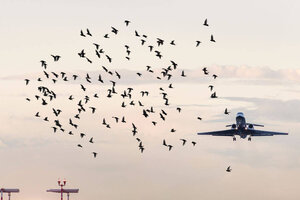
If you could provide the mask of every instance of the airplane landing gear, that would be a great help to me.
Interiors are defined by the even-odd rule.
[[[250,138],[249,136],[248,141],[251,141],[251,137]]]

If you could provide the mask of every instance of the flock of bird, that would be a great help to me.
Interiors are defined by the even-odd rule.
[[[77,100],[76,114],[69,118],[69,125],[63,124],[59,118],[63,111],[59,108],[51,108],[55,119],[50,127],[55,134],[57,131],[66,132],[70,135],[74,135],[73,131],[79,128],[80,124],[74,121],[78,121],[83,113],[89,112],[93,114],[97,111],[97,107],[90,105],[91,98],[99,98],[99,94],[88,95],[86,83],[97,83],[102,84],[105,82],[110,85],[107,91],[106,98],[112,98],[120,94],[123,100],[120,104],[123,109],[130,106],[141,108],[141,115],[148,119],[150,115],[157,116],[151,123],[154,127],[161,121],[165,121],[168,116],[168,114],[165,108],[156,108],[150,105],[147,105],[135,97],[132,92],[136,88],[130,87],[122,91],[117,91],[118,80],[125,78],[120,73],[115,70],[110,69],[109,66],[102,66],[102,70],[99,73],[97,80],[93,80],[88,72],[84,78],[77,74],[68,75],[64,71],[58,72],[48,71],[48,61],[42,59],[40,62],[43,70],[43,76],[53,84],[56,84],[57,81],[73,81],[78,83],[78,89],[82,90],[85,94],[83,98]],[[159,76],[155,76],[157,80],[168,81],[168,88],[159,87],[160,94],[166,108],[170,106],[167,90],[174,88],[171,82],[175,71],[179,71],[180,77],[185,78],[189,76],[184,70],[180,69],[175,61],[170,60],[170,64],[159,71]],[[167,41],[160,38],[156,38],[156,44],[148,44],[147,40],[148,36],[135,30],[131,35],[141,41],[140,45],[148,49],[150,54],[152,52],[157,59],[163,59],[163,54],[159,48],[164,45],[176,46],[176,40]],[[57,93],[49,88],[41,84],[38,88],[38,94],[34,94],[34,97],[27,97],[26,100],[31,102],[34,98],[44,106],[47,106],[49,102],[57,99]],[[134,122],[130,122],[126,120],[126,116],[117,117],[112,115],[115,123],[125,123],[130,124],[132,135],[137,139],[139,152],[143,153],[145,149],[143,142],[137,135],[139,130],[137,126]],[[109,63],[113,63],[113,57],[107,54],[100,44],[92,42],[95,59],[106,59]],[[84,48],[76,54],[82,59],[86,60],[88,65],[94,62],[91,55],[87,55],[86,50]],[[103,38],[108,40],[118,35],[119,31],[116,27],[111,27],[111,33],[104,34]],[[138,72],[135,74],[142,79],[144,73],[150,73],[155,74],[156,69],[147,65],[144,71]],[[93,37],[92,32],[88,29],[80,31],[80,38]],[[129,45],[124,44],[126,52],[125,59],[129,61],[131,57],[131,49]],[[202,68],[204,76],[211,76],[214,80],[218,77],[215,73],[211,75],[207,67]],[[78,134],[81,138],[87,138],[88,142],[93,144],[95,139],[82,132]],[[211,92],[210,98],[218,98],[213,85],[207,86]],[[42,116],[38,110],[34,117],[41,118],[50,124],[49,116]],[[173,146],[163,139],[162,144],[168,151],[172,150]],[[102,118],[102,125],[110,130],[111,125],[106,118]],[[52,64],[60,61],[61,55],[51,55],[53,59]],[[150,95],[148,90],[138,91],[143,98]],[[198,48],[202,42],[196,39],[194,47]],[[75,95],[69,95],[68,100],[72,101],[76,100]],[[187,144],[188,139],[180,139],[183,146]],[[216,41],[213,35],[211,35],[209,42],[215,43]],[[132,23],[125,19],[125,29]],[[41,76],[36,80],[42,84],[44,80]],[[110,80],[104,80],[103,73],[107,74]],[[30,85],[31,80],[25,78],[25,84]],[[182,107],[176,107],[176,112],[181,113]],[[209,26],[206,18],[202,26]],[[93,150],[92,155],[96,158],[98,153]],[[192,146],[196,145],[196,141],[189,141]],[[171,133],[177,132],[175,127],[170,130]],[[78,148],[83,148],[83,144],[78,144]],[[229,114],[226,107],[224,114]],[[202,120],[201,116],[196,119]]]

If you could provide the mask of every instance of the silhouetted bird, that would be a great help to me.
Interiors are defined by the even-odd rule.
[[[210,41],[212,42],[216,42],[214,39],[213,35],[211,35],[211,37]]]
[[[95,159],[97,155],[97,153],[96,152],[92,152],[92,153],[94,157]]]
[[[84,50],[85,49],[81,50],[82,51],[79,53],[77,54],[81,57],[85,57],[85,53]]]
[[[206,18],[203,25],[206,26],[210,26],[207,24],[207,20]]]
[[[212,85],[207,86],[211,89],[209,90],[212,91],[214,86]]]
[[[28,85],[30,81],[29,79],[25,79],[25,84]]]
[[[186,142],[186,140],[184,139],[179,139],[183,142],[182,145],[184,146]]]
[[[196,144],[196,142],[194,141],[190,142],[193,144],[194,147]]]
[[[224,112],[224,114],[228,114],[227,115],[231,112],[228,112],[227,107]]]
[[[196,46],[197,48],[200,44],[202,42],[197,40],[196,42]]]
[[[94,143],[93,138],[94,137],[90,138],[89,142],[92,143]]]
[[[227,167],[226,172],[231,172],[233,170],[229,167],[231,166]]]
[[[125,21],[126,26],[128,26],[130,22],[129,20],[125,20],[124,23]]]
[[[112,32],[115,34],[119,33],[118,32],[118,30],[116,28],[112,27],[110,28],[112,28]]]
[[[111,56],[110,58],[107,54],[106,57],[111,64],[112,61]]]
[[[59,55],[50,55],[53,57],[54,61],[58,61],[60,57]]]
[[[171,45],[175,45],[175,41],[173,39],[170,43]]]
[[[105,33],[104,38],[109,38],[108,34],[106,34]]]
[[[201,117],[197,117],[198,120],[202,120],[202,118]]]
[[[168,145],[169,151],[174,147],[172,145]]]
[[[218,76],[215,74],[213,74],[213,78],[216,79]]]
[[[87,30],[87,35],[92,36],[92,35],[89,30],[88,28]]]
[[[210,73],[208,72],[206,67],[205,66],[202,70],[206,76],[207,75]]]
[[[86,37],[81,29],[80,34],[80,36]]]
[[[215,92],[211,94],[211,98],[217,98],[216,93],[217,92]]]

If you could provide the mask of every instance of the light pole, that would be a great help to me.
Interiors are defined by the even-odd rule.
[[[63,200],[63,186],[67,185],[66,184],[66,180],[64,179],[62,183],[59,178],[58,183],[58,184],[61,188],[61,200]]]
[[[63,200],[63,193],[67,193],[67,200],[69,200],[70,193],[78,193],[79,191],[79,189],[66,189],[62,188],[66,185],[66,180],[61,181],[59,178],[58,183],[59,187],[60,185],[60,189],[50,189],[46,191],[49,192],[60,193],[61,195],[61,200]]]

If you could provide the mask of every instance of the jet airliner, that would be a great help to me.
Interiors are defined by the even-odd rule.
[[[243,113],[242,112],[238,112],[236,116],[236,124],[226,125],[226,127],[231,127],[231,129],[218,131],[206,132],[198,133],[198,135],[203,135],[222,136],[229,136],[233,137],[233,141],[236,141],[236,137],[234,136],[239,135],[241,139],[242,137],[244,140],[248,136],[248,141],[251,141],[251,137],[254,136],[264,136],[283,135],[288,135],[288,133],[267,131],[257,130],[254,129],[254,126],[260,127],[264,127],[264,125],[254,124],[250,123],[246,123],[246,120]]]

